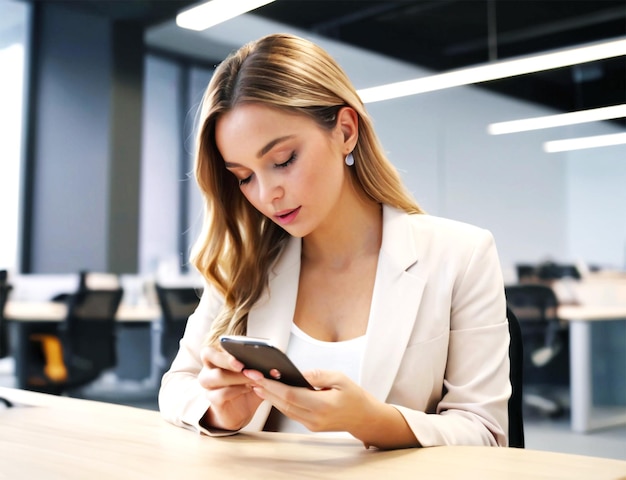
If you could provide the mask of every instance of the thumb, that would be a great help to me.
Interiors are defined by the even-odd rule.
[[[323,389],[340,388],[345,384],[346,376],[339,372],[315,369],[309,371],[303,372],[303,375],[310,384],[317,389]]]

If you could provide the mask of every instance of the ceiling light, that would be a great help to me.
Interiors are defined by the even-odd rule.
[[[495,62],[406,81],[397,82],[359,90],[358,94],[364,103],[369,103],[458,86],[494,80],[514,76],[547,70],[609,58],[619,56],[626,55],[626,39],[622,39],[526,57]]]
[[[617,134],[612,134],[577,138],[545,142],[543,146],[545,152],[551,153],[583,149],[615,145],[626,144],[626,133],[619,133]]]
[[[179,27],[199,31],[204,30],[210,27],[270,3],[276,0],[212,0],[179,13],[176,18],[176,22]]]
[[[585,110],[568,113],[523,119],[511,121],[490,124],[487,128],[489,134],[495,135],[513,133],[584,123],[626,117],[626,104],[612,106]]]

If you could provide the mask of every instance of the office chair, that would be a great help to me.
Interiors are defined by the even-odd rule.
[[[537,278],[537,270],[535,265],[527,264],[516,264],[515,266],[517,277],[518,283],[536,282]]]
[[[113,290],[121,287],[119,275],[110,273],[93,272],[85,270],[78,271],[78,285],[75,292],[62,292],[57,294],[51,298],[51,301],[56,302],[65,303],[72,293],[79,292],[86,290]]]
[[[550,416],[557,417],[563,413],[563,405],[549,391],[554,391],[553,384],[569,384],[569,367],[567,350],[567,326],[561,322],[557,314],[558,300],[552,288],[546,285],[534,284],[523,284],[504,287],[508,306],[518,319],[524,345],[524,378],[530,388],[531,382],[537,392],[524,394],[524,403],[537,409],[541,412]]]
[[[507,307],[507,315],[510,337],[509,351],[510,363],[510,380],[512,388],[512,392],[508,404],[509,428],[509,447],[521,448],[525,448],[525,442],[523,418],[523,343],[521,329],[517,318],[511,309]]]
[[[180,340],[184,333],[188,317],[194,312],[199,303],[202,290],[194,287],[166,287],[157,283],[155,287],[159,303],[162,311],[160,339],[161,369],[164,370],[171,364],[178,351]]]
[[[115,316],[123,295],[123,290],[119,288],[112,290],[80,290],[68,296],[66,300],[68,309],[64,321],[59,324],[56,334],[32,334],[29,339],[37,346],[43,361],[43,369],[39,364],[29,369],[34,372],[27,380],[28,389],[56,394],[61,394],[86,385],[94,381],[105,371],[117,365]]]
[[[8,330],[5,318],[4,317],[4,309],[10,293],[12,286],[5,283],[0,285],[0,358],[8,357],[9,353]]]
[[[577,280],[581,280],[582,276],[577,266],[570,264],[556,264],[558,263],[548,261],[538,265],[536,268],[536,274],[539,280],[543,281],[547,281],[565,278],[571,278]]]

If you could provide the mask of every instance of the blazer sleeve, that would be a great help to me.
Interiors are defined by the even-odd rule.
[[[443,382],[443,393],[434,413],[426,413],[395,405],[405,418],[422,446],[451,445],[479,445],[506,446],[508,434],[508,401],[511,391],[509,376],[509,336],[502,273],[494,241],[490,232],[479,229],[470,253],[466,255],[466,262],[459,262],[451,292],[450,327],[447,360]]]
[[[205,285],[203,295],[195,312],[189,317],[184,334],[180,342],[179,350],[170,368],[163,376],[158,398],[160,412],[163,418],[175,425],[198,431],[210,435],[228,435],[235,432],[210,431],[202,427],[199,422],[210,406],[210,401],[206,391],[199,383],[197,377],[202,368],[200,353],[212,322],[218,314],[223,304],[223,300],[213,287]]]

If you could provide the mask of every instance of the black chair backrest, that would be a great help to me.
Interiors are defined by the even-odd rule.
[[[581,275],[576,265],[566,264],[559,264],[552,262],[544,262],[536,267],[537,277],[542,280],[553,280],[567,277],[577,279],[581,279]]]
[[[194,312],[199,303],[202,290],[194,287],[167,287],[157,284],[156,289],[158,300],[162,310],[163,317],[161,337],[161,354],[166,358],[166,362],[171,362],[178,349],[178,344],[184,333],[188,317]]]
[[[163,313],[164,318],[167,323],[182,322],[186,322],[188,318],[195,310],[200,300],[201,290],[193,287],[165,287],[160,285],[156,285],[157,296]]]
[[[547,323],[558,319],[557,312],[557,308],[559,303],[553,289],[547,285],[535,284],[521,284],[517,285],[510,285],[505,287],[505,292],[507,303],[514,312],[520,322],[534,322]]]
[[[12,289],[12,285],[6,284],[0,284],[0,358],[3,358],[9,355],[8,334],[8,330],[6,322],[4,316],[4,309],[10,293]]]
[[[512,388],[512,393],[508,403],[509,421],[509,447],[524,448],[525,444],[523,417],[523,362],[524,358],[523,349],[523,343],[521,329],[517,318],[512,310],[507,307],[507,317],[509,326],[510,338],[509,352],[510,362],[510,380]]]
[[[64,360],[69,371],[70,383],[76,383],[91,377],[94,378],[104,370],[115,366],[117,362],[116,347],[116,321],[115,317],[124,291],[120,288],[112,290],[82,290],[68,296],[67,302],[68,308],[67,316],[61,328],[62,339],[64,351]]]

